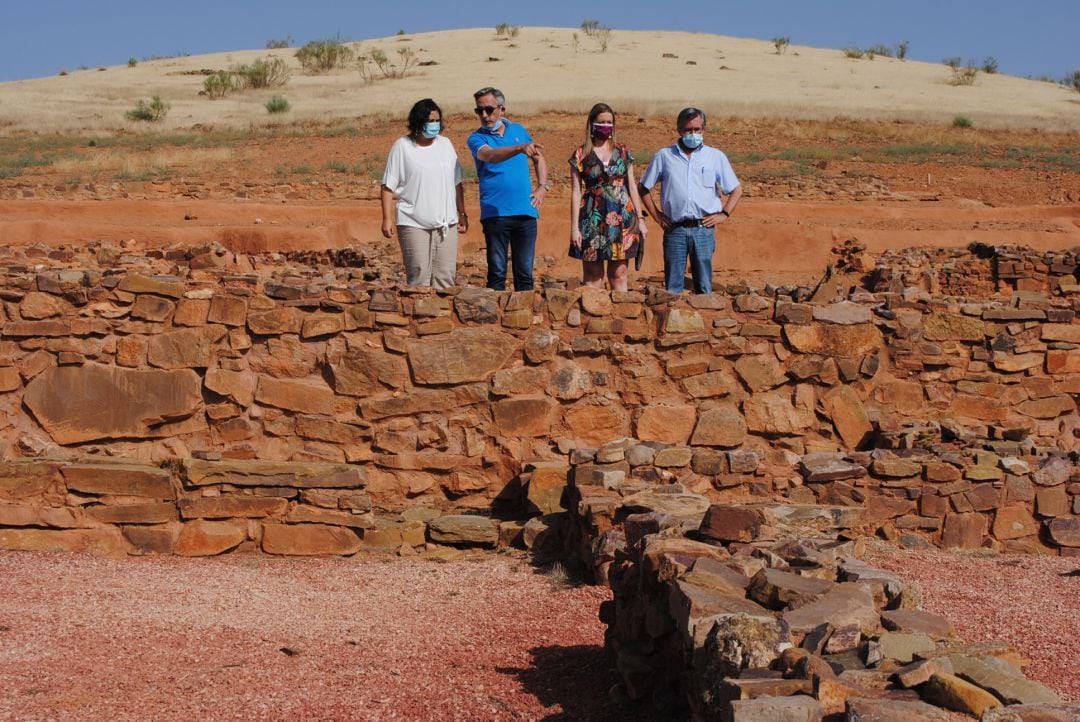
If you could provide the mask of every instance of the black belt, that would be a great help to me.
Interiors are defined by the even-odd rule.
[[[676,227],[689,228],[702,227],[704,222],[703,219],[684,219],[686,220],[675,221],[671,224]]]

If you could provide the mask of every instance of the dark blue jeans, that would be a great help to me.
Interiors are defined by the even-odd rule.
[[[517,215],[494,217],[482,220],[482,224],[486,242],[487,270],[487,287],[498,290],[505,290],[508,258],[508,252],[511,256],[515,291],[531,290],[534,286],[533,271],[535,248],[537,233],[537,219],[531,216]]]
[[[715,229],[702,227],[690,228],[674,227],[664,234],[664,257],[666,290],[675,293],[683,293],[688,254],[690,259],[691,273],[694,285],[694,292],[700,294],[712,293],[712,259],[715,249]]]

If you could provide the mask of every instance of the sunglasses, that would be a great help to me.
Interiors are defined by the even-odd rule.
[[[478,116],[483,115],[489,115],[495,113],[495,111],[499,109],[500,106],[482,106],[474,108],[474,111]]]

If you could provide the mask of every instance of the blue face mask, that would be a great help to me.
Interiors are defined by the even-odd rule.
[[[498,121],[493,124],[490,128],[486,128],[487,131],[493,133],[497,132],[503,125],[503,120],[501,117]]]
[[[699,133],[687,133],[682,136],[682,141],[683,145],[690,149],[695,149],[701,146],[703,142],[703,134]]]
[[[438,136],[441,130],[441,122],[437,121],[432,121],[424,124],[422,131],[423,136],[428,139],[433,139]]]

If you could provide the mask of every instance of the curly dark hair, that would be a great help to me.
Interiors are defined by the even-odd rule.
[[[443,114],[441,109],[435,101],[429,98],[425,98],[416,102],[412,107],[409,113],[407,121],[407,125],[410,135],[418,137],[421,133],[424,125],[428,120],[432,111],[437,111],[441,123]]]

